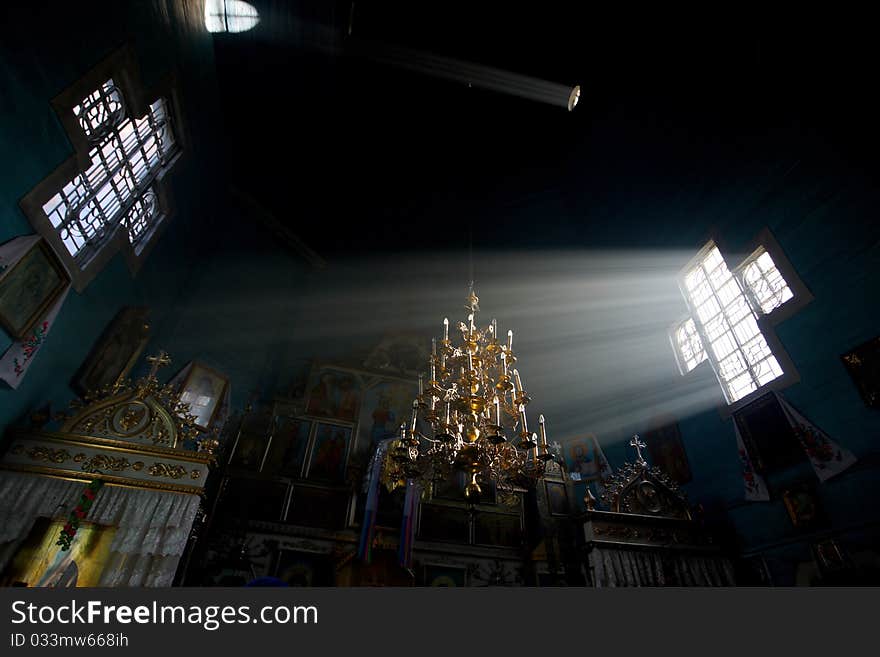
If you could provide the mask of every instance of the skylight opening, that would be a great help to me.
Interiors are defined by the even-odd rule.
[[[208,31],[214,33],[240,33],[253,29],[259,22],[259,13],[252,5],[241,0],[206,0],[205,7],[205,24]]]

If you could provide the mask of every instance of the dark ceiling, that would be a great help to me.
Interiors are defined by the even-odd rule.
[[[814,27],[761,17],[645,15],[630,9],[616,13],[578,7],[589,3],[357,2],[352,15],[350,2],[290,2],[250,0],[260,12],[261,22],[252,32],[215,37],[233,185],[255,199],[323,255],[466,247],[466,231],[448,231],[447,226],[472,224],[474,247],[588,246],[670,240],[662,223],[700,195],[712,194],[721,185],[788,168],[811,156],[839,161],[842,167],[862,167],[873,157],[876,133],[869,82],[874,48],[852,25]],[[487,91],[377,63],[354,54],[364,42],[397,45],[583,88],[576,111]],[[647,220],[660,231],[640,230]],[[688,247],[694,238],[679,232]]]

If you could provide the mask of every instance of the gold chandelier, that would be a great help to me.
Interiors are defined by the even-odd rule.
[[[388,479],[401,486],[408,479],[415,479],[424,484],[447,480],[454,470],[466,474],[465,496],[471,501],[481,493],[480,483],[493,482],[501,490],[529,487],[544,475],[546,461],[552,458],[548,446],[543,415],[539,416],[537,434],[529,430],[526,412],[530,399],[523,387],[512,345],[513,332],[508,330],[505,343],[499,339],[496,319],[484,329],[475,325],[479,300],[472,288],[464,308],[468,311],[467,322],[459,322],[460,343],[456,345],[451,338],[448,318],[444,319],[443,337],[439,342],[432,338],[432,353],[429,359],[429,379],[426,386],[421,375],[419,379],[419,394],[414,401],[409,424],[401,426],[399,437],[389,446]]]

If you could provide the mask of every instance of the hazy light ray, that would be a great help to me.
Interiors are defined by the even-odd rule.
[[[579,85],[566,85],[493,67],[395,45],[376,42],[354,37],[344,38],[341,32],[335,27],[291,16],[282,12],[262,17],[272,30],[262,30],[258,38],[269,41],[287,40],[302,48],[330,55],[348,55],[362,57],[381,64],[500,93],[519,97],[572,110],[577,103],[572,100],[575,95],[582,103],[583,95]],[[224,0],[206,0],[205,22],[210,31],[222,31],[217,11],[212,9],[210,19],[208,10],[217,4],[222,9]],[[251,29],[260,19],[253,7],[254,24],[236,31]],[[238,5],[251,6],[240,0],[225,0],[230,6],[233,1]]]
[[[476,290],[481,302],[480,325],[487,325],[494,316],[502,333],[512,328],[524,383],[533,401],[529,412],[544,413],[553,439],[563,443],[593,431],[604,441],[625,437],[625,430],[641,431],[659,415],[683,418],[721,404],[721,393],[710,367],[698,367],[685,378],[679,374],[666,331],[687,311],[676,284],[676,275],[693,253],[681,251],[565,251],[476,252],[475,257]],[[306,275],[295,269],[286,277],[283,259],[267,271],[264,257],[241,255],[233,261],[221,257],[203,271],[194,297],[200,300],[184,309],[174,328],[175,340],[190,341],[193,354],[206,353],[218,367],[229,362],[234,380],[238,371],[250,376],[256,370],[288,376],[311,359],[359,366],[385,335],[402,332],[423,338],[427,350],[430,338],[440,333],[444,315],[455,324],[466,317],[463,305],[467,289],[466,257],[460,252],[358,259],[332,263],[323,271]]]
[[[349,52],[359,55],[376,62],[434,77],[535,101],[568,108],[573,85],[565,85],[492,67],[398,46],[361,40],[351,40],[348,46]]]

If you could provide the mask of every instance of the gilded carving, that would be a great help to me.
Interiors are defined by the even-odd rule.
[[[112,428],[115,433],[122,436],[130,436],[139,433],[145,428],[152,418],[152,414],[150,408],[143,402],[136,400],[119,406],[113,415]]]
[[[131,468],[130,462],[125,457],[114,457],[101,454],[96,454],[82,465],[82,470],[86,472],[97,472],[108,471],[121,472]]]
[[[156,462],[148,468],[148,472],[151,476],[158,477],[168,477],[174,479],[179,479],[185,476],[187,472],[185,468],[179,465],[173,465],[160,462]]]
[[[150,373],[144,378],[136,382],[125,380],[89,393],[72,404],[78,410],[67,420],[62,428],[63,432],[83,432],[100,437],[119,438],[175,447],[187,440],[195,438],[200,431],[194,426],[195,418],[190,414],[188,404],[182,403],[175,386],[160,383],[156,377],[158,368],[171,362],[166,353],[146,359],[152,364]]]
[[[25,452],[33,460],[49,462],[59,464],[63,463],[71,458],[71,454],[66,450],[62,448],[56,449],[40,446],[34,446]]]
[[[90,392],[71,405],[74,409],[53,418],[63,426],[57,431],[45,431],[42,425],[12,431],[16,435],[8,454],[16,459],[3,458],[0,462],[0,469],[20,471],[90,481],[97,477],[108,483],[188,493],[199,493],[213,459],[209,454],[217,445],[216,435],[204,436],[196,448],[182,443],[195,441],[202,434],[194,425],[195,418],[189,413],[189,406],[180,401],[179,392],[174,385],[160,383],[156,377],[157,368],[171,361],[166,354],[148,360],[152,363],[150,374],[138,381],[120,380],[99,390]],[[165,462],[153,461],[158,458],[169,459]]]

